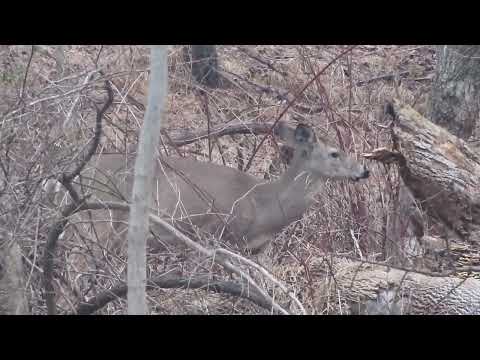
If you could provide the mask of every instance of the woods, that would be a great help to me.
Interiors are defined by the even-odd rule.
[[[480,314],[480,189],[479,116],[477,46],[192,46],[190,50],[180,46],[62,46],[2,47],[2,120],[0,131],[0,198],[3,205],[0,227],[0,314]],[[304,209],[297,195],[282,201],[283,187],[275,191],[278,205],[262,210],[271,199],[262,190],[267,180],[288,186],[281,176],[302,169],[292,180],[313,198]],[[262,251],[252,253],[235,247],[254,233]],[[232,187],[227,196],[212,196],[223,182]],[[168,203],[163,194],[169,186],[177,198]],[[204,168],[210,180],[199,182],[196,173]],[[183,168],[184,157],[201,164]],[[208,162],[232,169],[218,173]],[[298,167],[300,157],[315,166]],[[193,203],[190,190],[205,202]],[[324,174],[321,181],[315,178],[316,167]],[[300,220],[290,215],[302,207]],[[211,216],[215,221],[200,222],[201,216]],[[177,176],[192,190],[179,186]],[[307,156],[318,153],[315,163]],[[99,60],[93,67],[89,55]],[[261,196],[252,195],[258,185]],[[272,237],[266,229],[276,228]]]

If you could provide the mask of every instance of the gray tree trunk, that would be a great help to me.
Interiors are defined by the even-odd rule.
[[[24,291],[24,282],[22,261],[20,248],[17,242],[11,240],[7,232],[4,228],[2,222],[0,222],[0,308],[0,314],[27,314],[27,306]]]
[[[215,45],[191,45],[191,56],[187,56],[186,56],[187,62],[191,61],[192,67],[192,74],[196,81],[201,84],[213,88],[220,86],[220,78],[218,72],[218,59]],[[187,53],[188,54],[188,48],[185,48]]]
[[[152,195],[153,180],[157,144],[158,146],[161,125],[168,87],[167,46],[151,46],[151,69],[147,107],[141,132],[135,165],[135,175],[132,194],[132,203],[129,217],[128,240],[128,297],[128,315],[141,315],[147,313],[146,294],[146,239],[148,231],[148,221]]]
[[[480,112],[480,45],[445,45],[437,47],[437,53],[438,61],[436,75],[430,97],[430,107],[428,116],[432,121],[445,128],[456,136],[466,140],[471,136],[475,128]]]

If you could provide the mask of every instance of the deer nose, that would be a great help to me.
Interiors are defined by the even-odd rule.
[[[364,168],[363,172],[359,175],[353,178],[354,181],[359,181],[361,179],[365,179],[369,177],[370,171],[368,169]]]

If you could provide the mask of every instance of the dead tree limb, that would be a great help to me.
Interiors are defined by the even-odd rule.
[[[222,293],[244,298],[265,309],[271,310],[271,304],[267,301],[246,283],[244,284],[232,281],[215,280],[207,277],[184,277],[168,274],[154,277],[148,280],[147,286],[147,290],[153,290],[157,288],[170,289],[200,289],[217,293]],[[91,314],[107,305],[109,303],[119,298],[125,298],[127,293],[127,284],[121,283],[108,290],[102,292],[86,302],[81,303],[76,310],[76,314],[81,315],[86,315]]]
[[[102,120],[105,113],[113,102],[113,92],[107,79],[105,83],[108,97],[103,107],[97,110],[96,124],[94,138],[87,152],[73,170],[66,174],[62,174],[59,178],[59,182],[66,188],[74,202],[63,208],[59,220],[54,223],[50,228],[45,249],[43,262],[44,274],[43,281],[45,292],[44,294],[47,307],[47,313],[52,315],[56,313],[55,294],[55,290],[53,284],[53,272],[55,252],[59,238],[70,216],[80,209],[88,197],[80,198],[72,184],[73,179],[80,173],[91,158],[95,152],[99,144],[102,130]]]
[[[464,279],[453,277],[428,276],[417,272],[411,272],[379,264],[375,264],[341,258],[324,257],[313,260],[310,271],[312,275],[328,275],[326,284],[334,287],[336,299],[348,305],[352,313],[371,314],[451,314],[476,315],[480,314],[480,280],[470,278]],[[325,293],[325,287],[320,286],[321,291]]]
[[[235,122],[217,126],[210,129],[210,136],[216,137],[223,137],[221,136],[240,134],[255,135],[266,134],[270,129],[273,123],[253,123],[255,122],[243,123]],[[197,132],[193,132],[182,130],[173,130],[168,132],[170,139],[168,141],[175,146],[182,146],[190,144],[200,140],[207,139],[209,136],[209,132],[206,130]],[[162,133],[167,133],[163,129]]]
[[[467,143],[426,119],[409,106],[402,104],[396,99],[387,105],[387,112],[393,116],[392,131],[393,151],[385,149],[378,149],[366,155],[369,159],[396,161],[399,165],[400,174],[405,184],[420,203],[423,209],[433,218],[439,221],[456,234],[461,241],[469,243],[480,243],[480,156],[468,147]]]

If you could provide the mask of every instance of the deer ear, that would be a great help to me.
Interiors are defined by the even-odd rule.
[[[297,143],[311,143],[315,142],[315,135],[312,129],[308,126],[303,124],[299,124],[295,130],[294,136]]]

